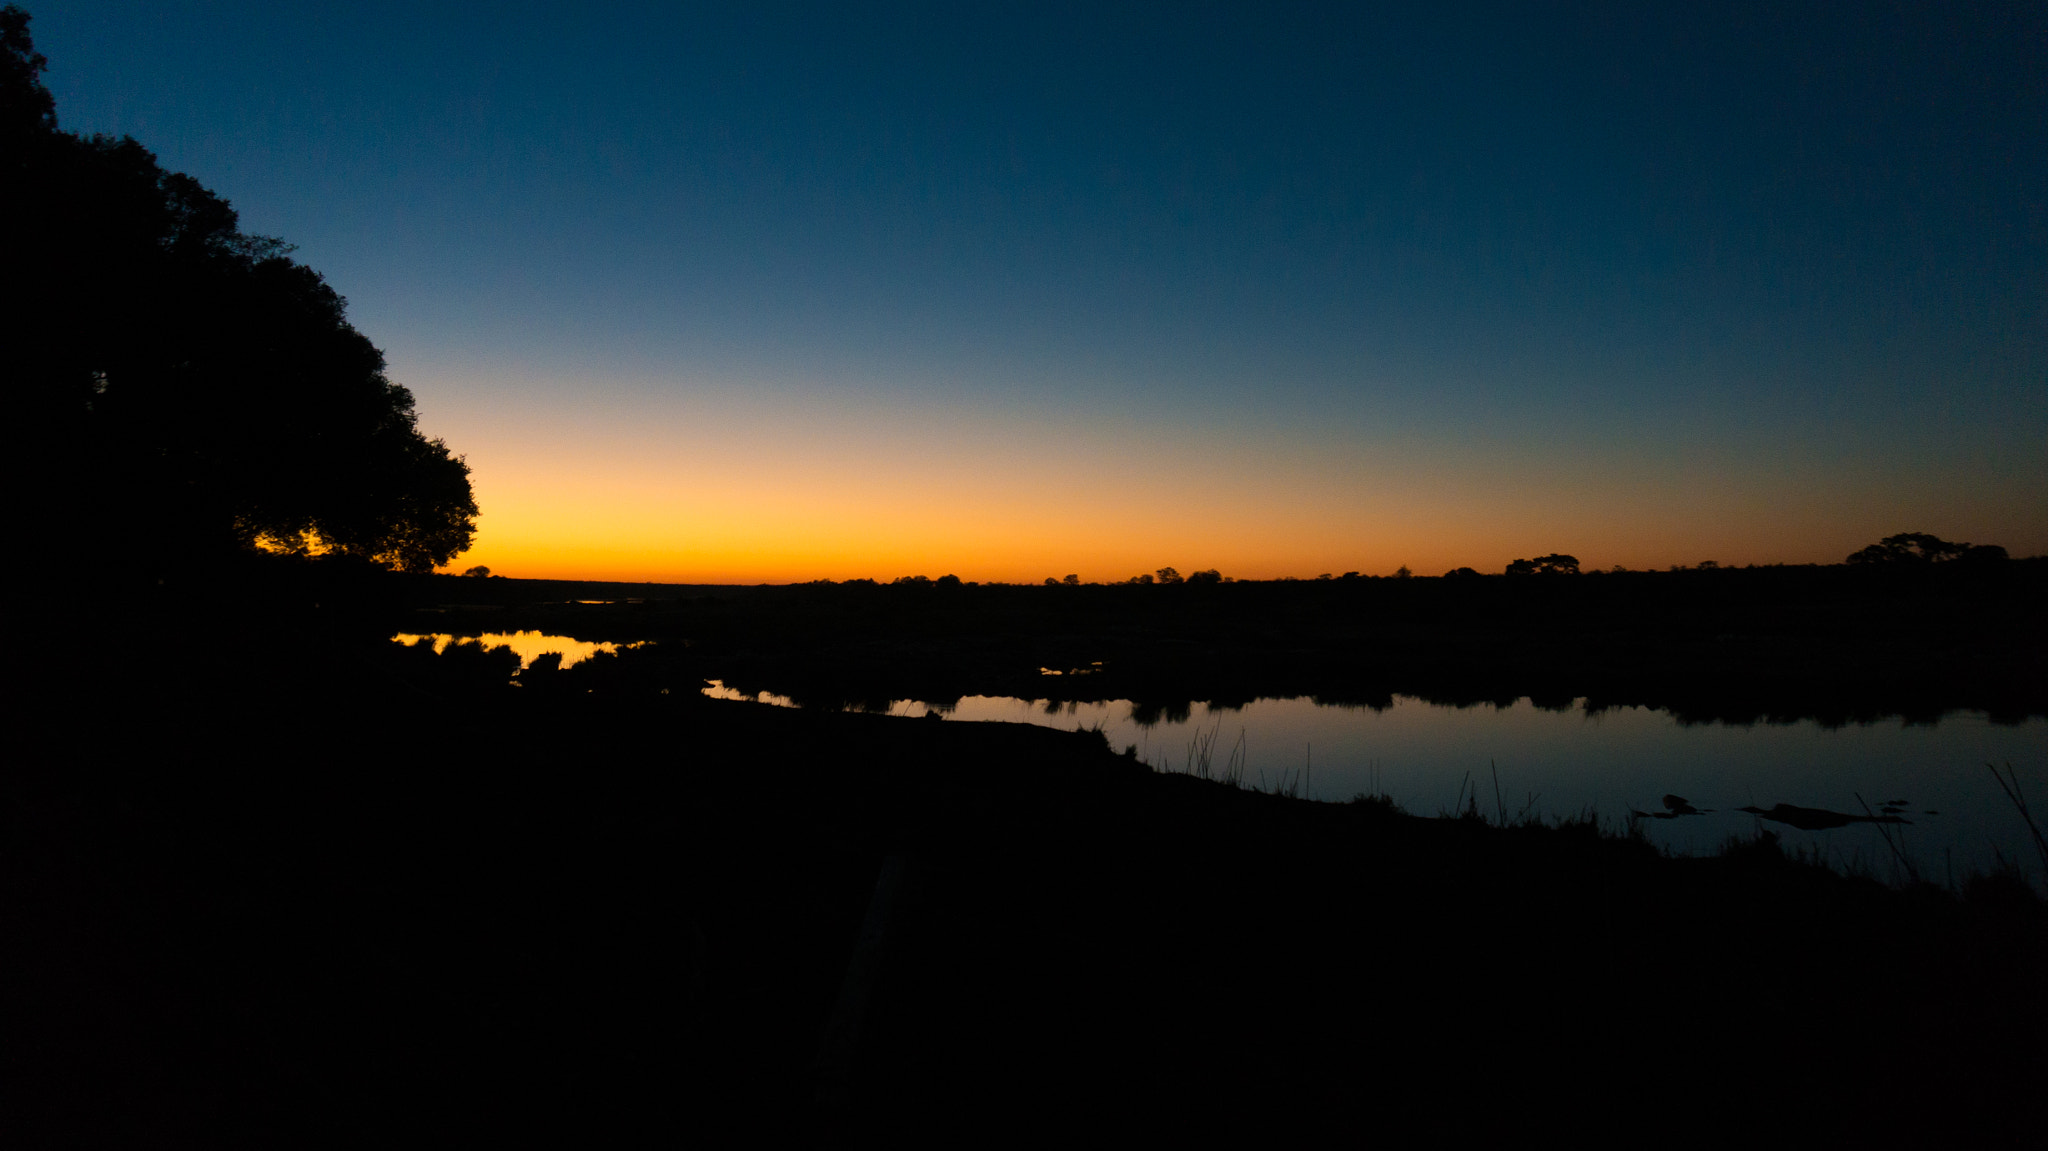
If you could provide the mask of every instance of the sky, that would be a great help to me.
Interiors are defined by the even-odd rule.
[[[245,231],[284,238],[335,287],[417,401],[423,430],[468,459],[481,512],[476,546],[455,561],[512,576],[749,583],[953,573],[970,580],[1119,579],[1167,565],[1246,578],[1479,568],[1563,550],[1590,567],[1826,562],[1905,530],[2048,554],[2048,8],[2032,4],[1480,5],[1410,14],[1346,5],[268,4],[24,1],[63,129],[132,136],[236,205]]]

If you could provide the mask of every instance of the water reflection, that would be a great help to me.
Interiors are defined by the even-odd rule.
[[[460,636],[444,633],[423,634],[400,633],[392,637],[395,642],[411,645],[422,639],[431,640],[437,654],[456,641],[479,640],[485,648],[509,646],[520,658],[522,668],[530,666],[535,659],[544,654],[557,653],[562,656],[561,667],[567,668],[601,652],[614,653],[623,648],[637,647],[642,645],[581,641],[568,636],[548,635],[535,630],[507,633],[487,633],[476,636]]]
[[[747,702],[755,702],[783,707],[793,707],[797,706],[791,697],[763,691],[751,694],[725,687],[721,681],[712,680],[702,693],[711,698],[725,700]],[[898,714],[892,706],[891,713]]]
[[[1982,712],[1953,713],[1935,724],[1890,721],[1828,728],[1814,721],[1764,725],[1682,724],[1665,712],[1630,706],[1593,712],[1547,699],[1451,708],[1397,695],[1378,706],[1325,706],[1312,699],[1257,700],[1239,706],[1135,704],[1126,700],[1081,702],[969,696],[945,706],[900,699],[887,707],[890,714],[1101,729],[1111,745],[1161,770],[1234,775],[1240,784],[1335,801],[1382,793],[1418,815],[1476,807],[1487,817],[1574,816],[1590,811],[1618,826],[1634,811],[1665,816],[1643,820],[1651,840],[1677,853],[1710,853],[1731,837],[1764,828],[1780,833],[1788,847],[1810,847],[1847,870],[1865,869],[1890,879],[1902,853],[1930,880],[1992,868],[2000,851],[2009,859],[2031,859],[2026,827],[1985,766],[2012,762],[2030,785],[2048,764],[2048,720],[1994,725]],[[708,695],[791,705],[787,697],[747,696],[715,684]],[[1841,814],[1840,822],[1802,815],[1801,810]]]

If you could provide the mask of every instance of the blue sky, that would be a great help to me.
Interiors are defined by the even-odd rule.
[[[969,578],[1119,577],[1166,563],[1261,575],[1477,565],[1560,548],[1598,565],[1827,560],[1904,529],[2048,552],[2048,81],[2048,14],[2025,5],[1956,5],[1903,13],[1835,6],[1490,5],[1418,17],[1327,7],[793,7],[121,4],[30,5],[64,128],[130,134],[238,205],[246,230],[284,236],[351,301],[351,315],[419,396],[424,426],[470,457],[485,513],[475,559],[517,573],[768,579],[958,570]]]

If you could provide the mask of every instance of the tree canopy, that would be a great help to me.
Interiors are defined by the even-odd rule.
[[[1580,562],[1576,557],[1561,553],[1553,553],[1532,559],[1520,558],[1507,565],[1505,575],[1575,575],[1580,573]]]
[[[413,395],[387,377],[383,353],[347,321],[345,301],[282,240],[244,234],[232,205],[187,175],[168,171],[135,139],[61,132],[21,8],[0,8],[0,202],[15,300],[5,309],[7,385],[28,443],[25,456],[37,479],[36,511],[73,550],[167,559],[257,546],[295,552],[335,551],[409,571],[432,570],[470,546],[477,513],[465,460],[418,431]]]
[[[1927,533],[1900,533],[1863,548],[1847,557],[1846,563],[1862,565],[1920,565],[1962,560],[1978,562],[2008,559],[2006,549],[1998,545],[1975,545],[1964,542],[1949,542]]]

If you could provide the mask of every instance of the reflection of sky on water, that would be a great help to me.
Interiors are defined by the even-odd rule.
[[[1234,711],[1195,704],[1187,720],[1134,723],[1130,701],[1072,703],[971,696],[943,715],[954,720],[999,720],[1068,728],[1101,726],[1115,750],[1135,745],[1142,760],[1165,771],[1192,767],[1197,734],[1215,734],[1212,766],[1219,773],[1241,737],[1248,786],[1308,778],[1307,794],[1331,801],[1382,790],[1410,812],[1430,815],[1453,807],[1469,773],[1483,813],[1534,811],[1551,818],[1590,809],[1617,821],[1630,808],[1661,812],[1663,795],[1676,793],[1711,814],[1647,822],[1652,840],[1677,852],[1710,853],[1729,836],[1769,827],[1791,845],[1814,845],[1840,865],[1866,864],[1880,876],[1890,876],[1892,856],[1878,829],[1868,824],[1808,833],[1731,810],[1785,803],[1857,814],[1893,799],[1909,800],[1904,849],[1928,879],[1944,881],[1951,857],[1957,875],[1994,864],[1994,846],[2042,878],[2024,825],[1985,766],[2012,762],[2036,808],[2048,805],[2048,720],[1995,726],[1980,713],[1956,713],[1931,726],[1892,721],[1828,729],[1810,721],[1784,725],[1680,725],[1666,713],[1640,708],[1553,712],[1531,706],[1452,708],[1399,696],[1388,710],[1320,706],[1307,699],[1261,700]],[[922,716],[928,704],[898,700],[891,714]],[[721,698],[754,698],[720,687],[706,692]]]
[[[722,681],[713,680],[703,691],[704,695],[715,699],[763,703],[784,707],[796,707],[792,697],[773,694],[765,691],[753,694],[746,693],[724,686]],[[892,706],[890,714],[924,715],[926,705],[909,701],[897,701]]]
[[[436,652],[444,650],[454,641],[471,639],[480,640],[484,647],[508,646],[520,657],[522,669],[539,656],[550,652],[562,654],[562,668],[573,666],[599,652],[616,652],[621,645],[614,643],[581,641],[567,636],[549,635],[534,630],[510,633],[488,633],[477,636],[455,636],[444,633],[425,635],[401,633],[392,637],[394,641],[410,645],[422,638],[432,639]]]

